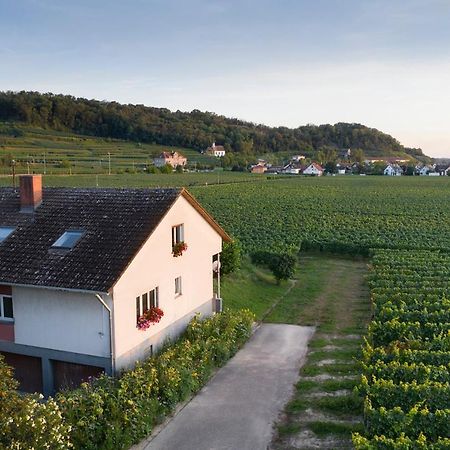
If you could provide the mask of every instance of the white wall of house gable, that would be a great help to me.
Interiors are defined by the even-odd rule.
[[[110,353],[109,340],[109,318],[107,312],[93,294],[71,292],[52,289],[25,287],[13,287],[12,294],[13,298],[15,343],[89,355],[105,357],[109,357]]]
[[[131,360],[125,355],[134,349],[139,349],[133,353],[144,358],[146,350],[143,346],[149,338],[162,332],[174,323],[187,315],[192,315],[208,302],[212,305],[213,289],[212,256],[221,251],[222,239],[218,234],[205,220],[183,197],[179,197],[113,288],[115,333],[116,365],[117,369],[131,364]],[[145,331],[137,330],[136,325],[136,297],[159,286],[159,306],[164,312],[164,316],[159,324],[152,325]],[[184,239],[188,247],[181,257],[172,257],[172,226],[184,223]],[[175,298],[175,279],[178,275],[182,277],[182,295]]]

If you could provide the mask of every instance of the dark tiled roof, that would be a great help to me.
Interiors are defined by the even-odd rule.
[[[18,226],[13,234],[0,244],[0,284],[19,284],[107,292],[122,273],[137,252],[181,193],[181,189],[85,189],[51,188],[44,189],[43,202],[34,213],[20,213],[19,193],[10,188],[0,188],[0,226]],[[65,231],[70,229],[85,230],[85,234],[71,251],[49,250],[52,245]]]

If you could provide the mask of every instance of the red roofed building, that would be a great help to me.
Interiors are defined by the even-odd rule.
[[[266,172],[267,171],[267,167],[265,165],[261,164],[257,164],[251,167],[251,173],[256,173],[261,174]]]
[[[323,175],[324,170],[318,163],[312,162],[305,170],[304,168],[303,174],[306,175],[319,176]]]
[[[214,156],[220,158],[224,156],[225,156],[226,152],[223,146],[221,145],[216,145],[216,143],[214,141],[211,146],[207,148],[206,153],[209,155]]]

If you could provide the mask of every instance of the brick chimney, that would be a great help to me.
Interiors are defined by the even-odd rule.
[[[25,212],[27,213],[34,212],[37,207],[42,203],[42,175],[20,175],[20,200],[21,212]]]

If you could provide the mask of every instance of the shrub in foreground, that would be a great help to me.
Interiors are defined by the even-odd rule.
[[[13,370],[4,363],[4,358],[0,355],[0,449],[48,449],[55,450],[72,448],[69,437],[71,427],[64,421],[57,403],[51,397],[47,402],[42,401],[42,397],[36,394],[30,395],[22,395],[17,392],[18,383],[13,377]]]
[[[157,355],[137,364],[133,370],[125,372],[119,379],[103,376],[89,383],[85,383],[78,389],[57,394],[57,400],[65,420],[71,427],[70,437],[75,448],[92,449],[119,449],[126,448],[149,434],[156,423],[166,414],[172,411],[178,402],[185,400],[189,395],[199,390],[208,379],[215,368],[221,366],[243,345],[250,335],[254,316],[249,310],[244,310],[237,312],[226,311],[204,320],[195,317],[190,323],[182,338],[173,344],[167,346]]]

